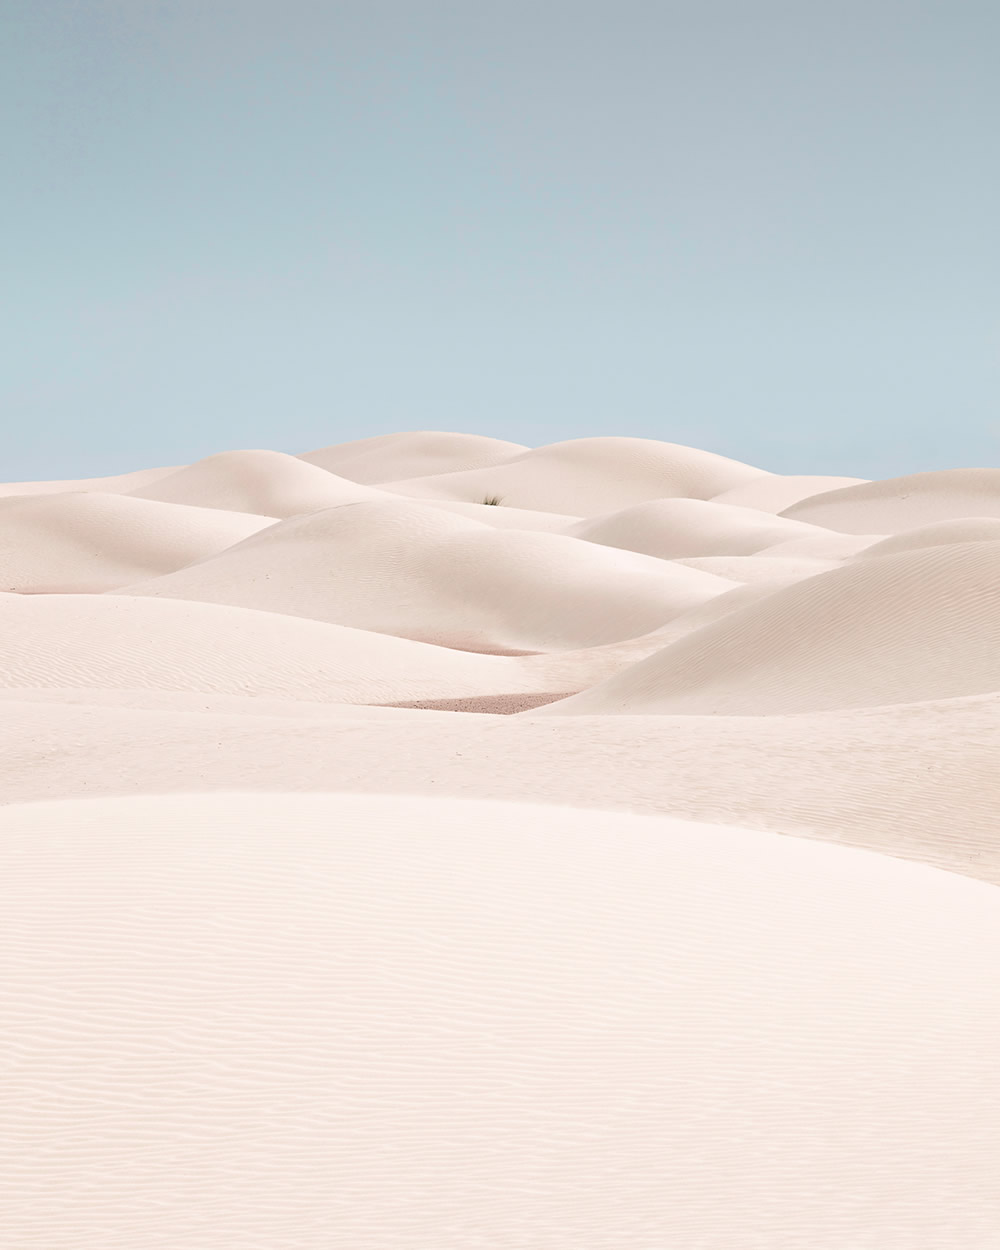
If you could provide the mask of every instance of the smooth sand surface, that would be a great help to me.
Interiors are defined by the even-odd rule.
[[[1000,1130],[995,1041],[1000,1021],[1000,897],[993,886],[866,852],[714,825],[480,799],[223,794],[29,804],[0,814],[7,959],[3,1017],[33,1043],[16,1053],[4,1120],[20,1147],[7,1161],[9,1244],[47,1246],[298,1247],[639,1246],[988,1246],[1000,1222],[995,1166]]]
[[[804,499],[783,511],[782,516],[850,534],[873,533],[892,534],[936,523],[965,518],[1000,517],[1000,469],[958,469],[915,474],[884,481],[865,483],[823,493]]]
[[[561,650],[600,645],[644,634],[733,587],[733,579],[645,556],[583,543],[566,536],[497,529],[408,500],[340,507],[289,520],[199,565],[124,589],[121,593],[222,603],[294,615],[475,650]]]
[[[384,483],[385,489],[420,499],[442,498],[478,502],[496,496],[512,507],[554,511],[585,517],[616,511],[646,500],[680,496],[705,499],[762,475],[760,470],[709,452],[643,439],[620,437],[582,438],[526,451],[485,468]]]
[[[1000,952],[1000,469],[959,469],[886,481],[782,475],[664,440],[589,437],[532,449],[484,435],[417,432],[374,436],[300,455],[244,449],[116,477],[0,485],[0,1020],[8,1080],[0,1126],[0,1245],[51,1250],[464,1250],[472,1246],[565,1250],[939,1250],[1000,1247],[997,958]]]
[[[129,492],[141,498],[260,514],[274,518],[283,518],[349,503],[381,498],[383,492],[338,477],[291,455],[263,450],[241,450],[214,455]]]
[[[589,690],[548,709],[551,713],[681,712],[748,715],[781,714],[951,698],[1000,690],[1000,542],[983,542],[917,550],[865,560],[788,586],[680,639],[671,646]]]
[[[0,587],[9,591],[38,593],[49,592],[99,593],[143,578],[171,572],[223,551],[274,523],[273,518],[183,504],[167,503],[118,494],[93,491],[0,497]]]
[[[159,479],[179,471],[174,467],[143,469],[130,473],[85,479],[0,483],[0,497],[25,495],[58,494],[73,492],[127,493],[150,485]]]
[[[744,507],[775,515],[803,500],[835,489],[864,483],[866,479],[838,476],[761,474],[721,492],[714,497],[714,502],[724,505]]]
[[[407,478],[457,472],[485,467],[508,459],[529,449],[521,444],[471,434],[438,432],[416,432],[377,436],[331,446],[300,454],[299,458],[352,481],[365,484],[374,484]]]
[[[875,556],[957,543],[984,541],[1000,541],[1000,518],[986,517],[969,517],[942,521],[929,525],[905,531],[892,535],[864,548],[859,554]]]
[[[594,543],[637,551],[664,559],[692,557],[751,555],[782,542],[815,537],[826,532],[810,525],[792,521],[753,509],[690,498],[647,499],[647,501],[612,514],[580,521],[565,532]]]

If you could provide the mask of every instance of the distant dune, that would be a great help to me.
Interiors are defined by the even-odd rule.
[[[529,449],[523,445],[481,436],[457,433],[418,432],[411,434],[378,436],[332,446],[301,454],[299,458],[357,483],[376,484],[399,479],[458,472],[480,468],[507,460]]]
[[[590,517],[628,507],[649,499],[683,496],[704,499],[760,476],[762,471],[712,453],[638,438],[608,437],[579,439],[523,452],[485,468],[385,482],[385,488],[418,499],[440,498],[480,502],[487,497],[498,497],[510,506]]]
[[[633,1250],[939,1250],[1000,1245],[997,962],[1000,944],[1000,468],[953,469],[886,480],[778,474],[693,447],[616,435],[531,447],[482,435],[420,431],[366,437],[297,454],[247,448],[113,477],[0,485],[0,900],[5,971],[0,1015],[10,1075],[0,1154],[9,1183],[0,1199],[2,1246],[71,1250],[467,1250]]]
[[[93,491],[0,497],[0,589],[36,593],[94,593],[118,587],[136,579],[171,572],[222,551],[274,523],[273,519],[244,513]]]
[[[864,483],[811,496],[784,510],[783,516],[851,534],[868,533],[894,534],[936,523],[968,518],[1000,518],[1000,469],[956,469],[916,474],[885,481]]]
[[[644,634],[733,586],[726,578],[629,552],[615,552],[558,535],[495,529],[469,519],[403,500],[335,508],[287,521],[199,565],[124,589],[123,594],[179,598],[257,608],[472,649],[564,650],[613,642]]]

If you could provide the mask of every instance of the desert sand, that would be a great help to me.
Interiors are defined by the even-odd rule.
[[[0,1245],[58,1250],[464,1250],[472,1246],[542,1250],[929,1250],[1000,1247],[1000,981],[1000,469],[963,468],[890,479],[790,476],[666,441],[605,436],[530,448],[498,437],[418,431],[366,437],[300,454],[240,448],[189,463],[100,478],[0,485],[0,1016],[6,1067]]]

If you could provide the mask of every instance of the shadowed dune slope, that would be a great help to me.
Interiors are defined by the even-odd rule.
[[[5,1114],[3,1222],[11,1245],[79,1250],[81,1227],[101,1250],[131,1250],[154,1239],[175,1250],[258,1245],[323,1250],[335,1245],[460,1250],[478,1242],[545,1250],[607,1250],[672,1243],[702,1249],[837,1250],[866,1243],[882,1250],[989,1245],[1000,1219],[993,1161],[1000,1146],[1000,1084],[994,1079],[1000,1008],[1000,900],[994,888],[919,865],[738,828],[529,805],[404,797],[226,794],[32,804],[0,812],[0,888],[5,925],[4,1017],[18,1032]]]
[[[510,506],[588,517],[618,510],[648,499],[679,496],[705,498],[762,474],[759,469],[707,452],[654,440],[620,437],[596,437],[568,441],[530,450],[489,468],[384,483],[387,490],[422,499],[442,498],[479,502],[486,496],[499,495]]]
[[[168,573],[227,548],[274,523],[272,518],[144,499],[126,495],[93,492],[0,498],[0,588],[22,592],[102,592],[142,578]]]
[[[1000,469],[976,468],[928,472],[848,487],[805,499],[784,511],[782,516],[850,534],[880,534],[889,535],[954,519],[1000,517]]]
[[[131,493],[137,497],[212,508],[248,512],[279,519],[354,502],[385,498],[378,489],[348,481],[293,456],[266,450],[241,450],[220,453],[179,470]]]
[[[541,710],[537,714],[649,712],[760,715],[891,704],[1000,691],[1000,543],[982,542],[939,547],[858,562],[778,591],[707,626],[589,690]]]
[[[732,587],[727,580],[629,552],[613,551],[559,535],[499,530],[416,503],[399,501],[342,507],[285,522],[197,566],[125,589],[123,593],[231,604],[329,621],[364,629],[474,649],[567,649],[604,644],[644,634]]]
[[[648,500],[613,514],[585,519],[565,531],[586,541],[667,559],[723,555],[738,556],[752,555],[779,542],[815,536],[824,532],[813,527],[749,509],[690,498]]]
[[[384,435],[333,445],[302,454],[298,458],[357,483],[374,484],[407,478],[450,473],[479,468],[501,462],[528,450],[524,445],[472,434],[420,431]]]

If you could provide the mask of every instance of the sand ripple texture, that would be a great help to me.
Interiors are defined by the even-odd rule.
[[[536,448],[473,434],[416,432],[365,437],[300,454],[249,448],[98,479],[0,484],[0,1026],[6,1089],[0,1127],[0,1247],[57,1250],[463,1250],[475,1246],[535,1250],[1000,1250],[1000,980],[1000,469],[963,468],[884,481],[783,475],[663,440],[589,437]]]

